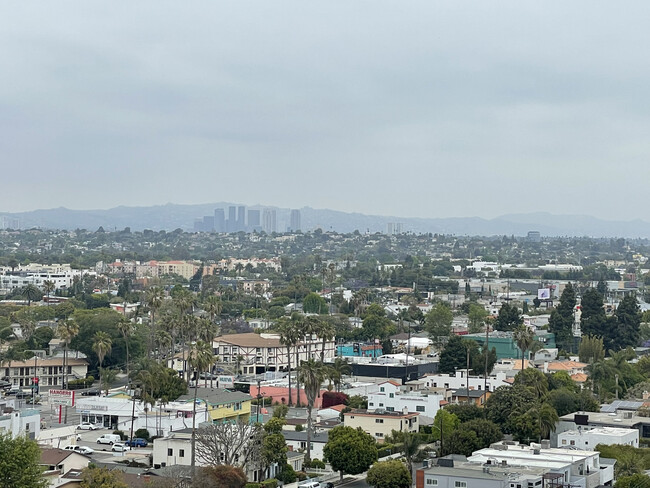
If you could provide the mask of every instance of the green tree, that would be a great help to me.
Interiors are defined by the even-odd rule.
[[[99,370],[101,383],[107,395],[109,394],[110,386],[114,383],[117,378],[118,371],[116,369],[108,368],[101,368],[100,366]]]
[[[614,313],[616,320],[616,330],[611,344],[613,349],[624,349],[627,347],[635,347],[639,344],[641,315],[637,300],[634,295],[628,294],[620,302]]]
[[[470,367],[473,363],[472,359],[478,355],[478,344],[472,340],[465,340],[460,336],[452,335],[441,352],[439,363],[439,371],[442,373],[452,373],[459,369],[463,369],[467,368],[467,355],[469,349],[470,361]],[[484,365],[480,365],[482,370]],[[475,359],[475,363],[479,362]]]
[[[453,320],[453,314],[450,307],[445,303],[439,302],[426,314],[425,323],[425,329],[431,338],[436,344],[440,344],[445,338],[450,336],[451,332],[451,327]]]
[[[614,488],[650,488],[650,477],[644,474],[638,473],[629,476],[623,476],[618,478],[615,483]]]
[[[497,318],[495,322],[495,329],[501,331],[513,331],[519,326],[523,324],[523,319],[520,315],[517,307],[506,302],[501,307]]]
[[[327,312],[327,303],[325,299],[315,292],[310,292],[303,300],[303,311],[306,313],[315,313],[319,314]]]
[[[483,306],[481,306],[475,303],[470,303],[469,308],[468,316],[469,324],[469,333],[477,333],[482,331],[484,324],[485,320],[488,316],[488,313]]]
[[[20,437],[12,438],[10,434],[0,434],[0,488],[44,488],[50,485],[48,481],[42,476],[43,468],[39,466],[40,458],[40,450],[36,442],[32,441],[25,437]]]
[[[595,363],[603,360],[605,356],[605,351],[602,337],[587,335],[582,335],[578,353],[580,361],[589,364]]]
[[[549,331],[555,334],[556,342],[561,348],[569,351],[573,349],[573,326],[575,319],[574,312],[577,301],[575,290],[570,282],[565,287],[560,298],[559,305],[551,313],[549,321]]]
[[[196,412],[199,375],[201,371],[205,371],[213,361],[214,356],[213,352],[212,345],[203,341],[199,340],[192,346],[189,356],[189,363],[195,373],[194,393],[193,410],[192,422],[191,455],[191,464],[192,472],[195,473],[196,450],[195,446],[196,442]]]
[[[283,418],[274,416],[266,422],[263,427],[266,433],[270,435],[271,434],[281,434],[284,426],[288,422]]]
[[[29,284],[23,288],[21,295],[28,301],[28,306],[30,306],[32,301],[40,301],[43,296],[43,292],[38,288],[35,285]]]
[[[448,412],[444,409],[439,409],[434,418],[432,432],[432,439],[435,441],[440,441],[441,445],[441,450],[443,455],[449,453],[446,447],[447,445],[447,441],[454,435],[460,424],[460,421],[458,417],[452,413]]]
[[[545,375],[539,370],[532,368],[528,368],[518,373],[517,374],[514,379],[514,385],[522,386],[526,387],[535,394],[536,398],[541,400],[545,398],[548,392],[548,381]]]
[[[83,469],[82,476],[81,488],[129,488],[127,483],[123,481],[122,471],[117,470],[110,470],[106,468],[101,468],[93,466]]]
[[[262,443],[262,458],[266,467],[276,464],[281,467],[284,467],[287,463],[287,454],[288,448],[284,436],[280,433],[272,433],[264,436]]]
[[[379,462],[375,463],[368,471],[366,480],[368,484],[377,488],[410,488],[412,482],[411,475],[404,463],[396,459],[394,460]]]
[[[602,337],[606,349],[610,349],[610,340],[611,334],[608,328],[608,322],[603,305],[603,296],[595,288],[589,288],[583,294],[581,300],[581,330],[583,335],[598,336]]]
[[[491,395],[485,404],[486,418],[492,421],[500,427],[505,434],[514,434],[517,429],[515,423],[515,418],[524,414],[537,405],[538,401],[538,395],[530,388],[521,384],[515,384],[511,387],[507,386],[498,387]],[[518,375],[522,375],[521,371]]]
[[[341,481],[343,478],[344,474],[359,474],[365,472],[377,459],[378,454],[375,439],[371,436],[360,429],[355,429],[345,426],[336,426],[329,433],[328,441],[324,448],[324,459],[330,463],[333,469],[340,472]]]
[[[292,386],[291,379],[292,381],[291,368],[291,348],[297,345],[301,338],[301,332],[298,328],[295,321],[293,321],[287,318],[281,318],[276,326],[276,330],[280,335],[280,343],[286,347],[287,353],[288,390],[288,405],[292,405]]]

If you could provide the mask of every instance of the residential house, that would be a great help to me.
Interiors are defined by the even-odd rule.
[[[208,421],[217,422],[232,421],[241,420],[247,422],[250,418],[252,396],[248,394],[238,391],[232,391],[221,388],[198,388],[197,397],[197,402],[201,403],[203,410],[207,404]],[[189,402],[190,408],[194,400],[194,392],[192,388],[188,394],[179,397],[178,402]]]
[[[287,445],[291,451],[306,451],[307,445],[307,431],[283,430],[282,433],[285,438]],[[322,460],[324,447],[328,440],[328,433],[327,429],[322,431],[318,431],[313,433],[311,441],[311,454],[312,460],[316,458]]]
[[[62,449],[45,447],[41,449],[41,455],[39,463],[44,469],[44,475],[49,481],[51,486],[58,486],[62,484],[62,477],[71,471],[80,471],[87,467],[91,461],[89,457],[76,452]]]
[[[468,393],[467,388],[460,388],[462,389],[454,390],[452,393],[451,403],[460,404],[466,404],[470,403],[480,407],[482,407],[485,403],[491,394],[490,391],[470,389]]]
[[[557,434],[557,447],[565,447],[570,446],[578,449],[589,450],[594,449],[598,444],[611,445],[627,445],[639,448],[639,431],[635,429],[604,427],[588,429],[579,428],[575,430],[569,430]]]
[[[88,360],[74,357],[69,354],[66,360],[66,372],[63,371],[63,357],[59,356],[47,358],[34,358],[23,361],[3,361],[0,365],[4,374],[4,378],[16,387],[23,388],[31,387],[34,383],[34,377],[39,378],[38,385],[41,390],[54,386],[61,386],[64,374],[68,380],[86,377],[88,369]]]
[[[418,412],[420,415],[420,423],[424,425],[428,425],[432,423],[435,416],[440,407],[440,402],[445,400],[445,395],[428,390],[420,391],[409,391],[403,392],[400,384],[395,381],[386,381],[379,383],[379,391],[368,395],[368,409],[384,409],[389,412],[402,411],[405,407],[408,412]]]
[[[419,428],[419,412],[409,412],[406,408],[402,411],[390,412],[382,409],[374,410],[357,409],[344,413],[344,425],[354,428],[360,428],[372,436],[380,442],[394,430],[401,432],[418,432]]]
[[[506,373],[502,372],[488,376],[487,380],[482,376],[476,376],[470,375],[468,378],[466,370],[458,370],[454,373],[444,374],[428,374],[419,380],[424,380],[424,386],[427,388],[442,388],[456,390],[469,387],[470,389],[481,390],[485,388],[487,382],[486,390],[492,392],[500,386],[511,386]],[[421,385],[421,381],[418,381]]]

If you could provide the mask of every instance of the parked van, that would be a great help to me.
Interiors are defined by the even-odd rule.
[[[321,488],[322,485],[318,482],[314,481],[307,481],[300,483],[298,486],[298,488]]]
[[[97,443],[100,444],[105,444],[114,445],[112,444],[117,443],[121,442],[121,438],[119,435],[115,434],[103,434],[97,439]]]

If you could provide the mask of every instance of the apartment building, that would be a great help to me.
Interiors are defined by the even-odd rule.
[[[406,408],[408,412],[416,412],[420,414],[420,423],[426,425],[430,425],[440,407],[440,402],[445,400],[445,396],[441,393],[436,393],[429,390],[404,392],[401,391],[400,384],[394,381],[386,381],[378,384],[379,390],[378,392],[368,394],[368,407],[370,410],[375,409],[384,409],[388,412],[402,411]]]
[[[49,266],[41,265],[33,265],[23,266],[13,271],[8,268],[4,268],[4,272],[0,277],[0,290],[8,291],[21,288],[31,284],[42,289],[45,281],[50,281],[54,283],[55,290],[66,289],[71,287],[75,275],[79,275],[80,271],[72,269],[69,264],[54,264]]]
[[[375,438],[378,442],[382,442],[386,436],[390,435],[393,430],[401,432],[412,432],[417,433],[419,429],[419,412],[408,412],[407,407],[402,411],[389,412],[382,409],[373,410],[357,409],[344,413],[344,425],[354,428],[360,428]]]
[[[458,370],[454,373],[444,374],[427,374],[417,382],[424,382],[425,388],[443,388],[455,390],[469,387],[470,390],[484,390],[486,381],[484,377],[480,376],[467,376],[466,370]],[[505,372],[501,372],[487,377],[487,391],[492,392],[497,388],[501,386],[511,386],[511,380],[508,379]]]
[[[587,450],[594,449],[598,444],[609,445],[627,445],[639,448],[639,431],[635,429],[604,427],[598,427],[600,428],[568,430],[557,434],[557,443],[558,447],[568,447]]]
[[[88,360],[69,356],[66,360],[66,372],[63,371],[63,356],[58,356],[49,358],[34,358],[23,361],[5,361],[0,364],[0,368],[3,373],[3,377],[14,386],[24,388],[31,387],[34,383],[34,378],[38,378],[38,384],[40,389],[46,388],[52,386],[61,386],[65,375],[66,382],[72,379],[86,378],[88,368]]]
[[[263,334],[250,333],[225,335],[215,338],[213,342],[214,355],[221,357],[222,362],[239,363],[243,374],[259,374],[269,371],[287,370],[288,366],[287,347],[281,344],[278,334],[262,333]],[[296,347],[299,361],[305,361],[310,358],[319,359],[323,345],[323,341],[314,336],[308,337],[291,349],[291,365],[295,368],[296,360]],[[333,340],[325,341],[325,360],[335,358],[335,344]]]

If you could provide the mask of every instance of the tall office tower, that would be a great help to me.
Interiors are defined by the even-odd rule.
[[[260,230],[261,226],[260,215],[260,210],[254,210],[250,209],[252,210],[248,210],[248,229],[252,231],[256,230]]]
[[[388,222],[387,225],[387,229],[386,234],[389,235],[393,235],[394,233],[394,223],[390,222]]]
[[[214,232],[215,222],[214,216],[204,216],[203,219],[203,231],[206,232]]]
[[[276,232],[276,210],[272,209],[264,208],[262,216],[262,225],[264,232],[269,233]]]
[[[218,208],[220,209],[215,209],[214,214],[214,227],[216,232],[221,233],[226,232],[226,228],[225,215],[224,209]]]
[[[290,229],[288,229],[292,232],[296,232],[301,230],[301,215],[300,210],[294,209],[292,209],[290,215]]]
[[[228,219],[226,223],[226,231],[228,232],[232,232],[236,231],[236,224],[237,208],[234,206],[229,206],[228,209]]]
[[[198,218],[194,220],[194,223],[193,228],[194,232],[202,232],[203,230],[203,219]]]
[[[245,219],[246,207],[244,206],[239,206],[238,208],[237,221],[237,231],[241,231],[245,230],[246,225],[245,223]]]

